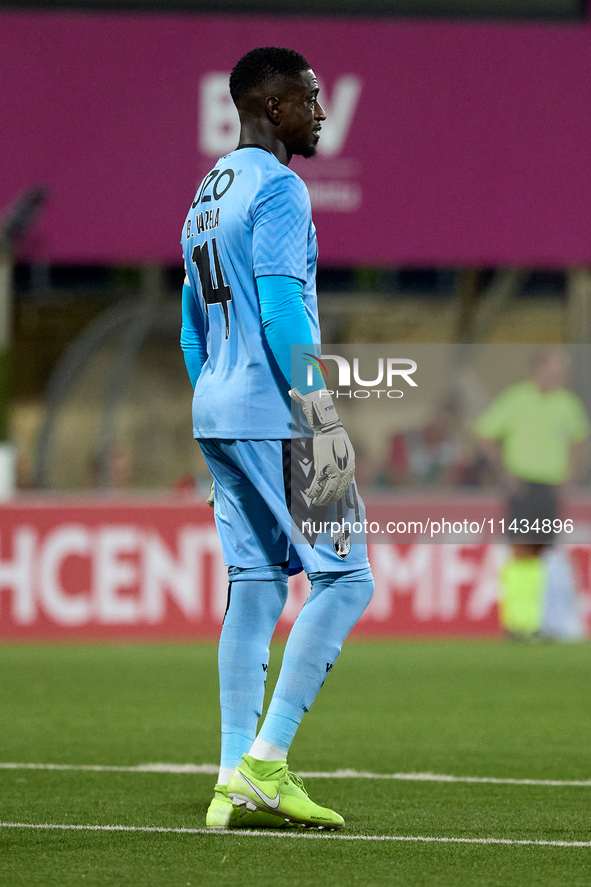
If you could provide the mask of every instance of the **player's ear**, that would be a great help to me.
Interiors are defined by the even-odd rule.
[[[279,98],[275,96],[265,98],[265,108],[267,117],[273,125],[278,126],[281,121],[281,115],[280,102]]]

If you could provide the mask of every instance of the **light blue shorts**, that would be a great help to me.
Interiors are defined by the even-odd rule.
[[[290,574],[300,572],[303,567],[307,573],[324,572],[344,572],[368,567],[365,525],[365,508],[354,482],[342,498],[328,507],[313,506],[303,492],[309,485],[312,477],[312,438],[287,440],[238,440],[198,439],[207,465],[215,481],[215,517],[226,565],[244,568],[289,563]]]

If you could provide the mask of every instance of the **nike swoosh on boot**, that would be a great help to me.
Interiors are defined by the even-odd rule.
[[[278,807],[280,800],[280,796],[279,791],[275,798],[271,799],[248,779],[242,772],[240,775],[244,781],[248,783],[248,784],[257,795],[269,808],[274,809]]]

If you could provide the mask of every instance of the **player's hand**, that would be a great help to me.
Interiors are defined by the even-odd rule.
[[[348,436],[339,419],[331,397],[325,388],[303,396],[296,388],[289,391],[290,397],[296,402],[301,404],[306,418],[314,433],[313,450],[314,476],[310,486],[305,492],[315,505],[327,506],[341,498],[349,487],[353,479],[355,467],[355,454]]]
[[[209,493],[206,501],[208,506],[212,507],[214,506],[215,481],[212,479]]]

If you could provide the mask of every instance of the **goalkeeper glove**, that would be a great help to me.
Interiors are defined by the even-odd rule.
[[[349,487],[353,479],[355,467],[355,454],[348,436],[339,419],[331,397],[325,388],[303,395],[296,389],[291,389],[289,393],[291,398],[302,406],[307,421],[314,433],[313,440],[313,453],[314,475],[311,485],[305,492],[315,505],[327,506],[341,498]]]

